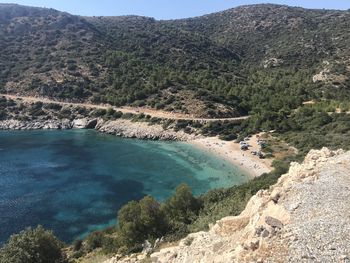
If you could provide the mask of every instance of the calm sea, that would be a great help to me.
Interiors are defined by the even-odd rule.
[[[6,241],[12,233],[16,233],[28,226],[42,225],[53,230],[58,237],[67,242],[83,236],[92,231],[115,224],[118,209],[128,201],[141,198],[146,195],[152,195],[158,200],[164,200],[172,194],[177,185],[183,182],[189,184],[196,196],[213,188],[226,187],[242,183],[248,180],[248,176],[244,176],[240,170],[227,162],[185,143],[144,141],[132,139],[125,139],[88,130],[70,130],[68,131],[0,131],[0,243]]]

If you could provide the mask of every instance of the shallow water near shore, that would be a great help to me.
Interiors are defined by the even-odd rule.
[[[160,201],[168,198],[179,184],[183,182],[189,184],[196,196],[211,189],[241,184],[249,180],[248,176],[228,162],[186,143],[178,142],[161,142],[126,139],[100,133],[90,130],[70,130],[66,131],[0,131],[0,243],[5,242],[11,234],[18,232],[26,227],[40,224],[47,228],[52,229],[60,239],[69,242],[90,232],[115,224],[118,209],[128,201],[141,198],[146,195],[151,195]]]

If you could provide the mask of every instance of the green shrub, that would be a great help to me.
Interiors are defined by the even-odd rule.
[[[72,244],[74,251],[78,251],[82,248],[83,242],[81,239],[76,239],[78,240],[74,240]]]
[[[105,235],[102,242],[102,249],[103,253],[108,254],[117,253],[117,252],[119,248],[119,240],[116,238]]]
[[[113,116],[114,115],[116,111],[112,108],[111,107],[107,109],[106,114],[108,116]]]
[[[220,134],[219,139],[227,141],[231,141],[237,139],[237,135],[235,134],[229,134],[227,135],[221,135]]]
[[[88,114],[88,110],[84,107],[77,107],[77,109],[76,109],[78,113],[84,116],[86,116]]]
[[[87,237],[86,241],[85,248],[87,251],[91,251],[97,248],[98,248],[102,247],[103,243],[103,238],[104,234],[101,232],[97,231],[92,233]]]
[[[162,209],[171,224],[175,225],[179,223],[190,224],[196,217],[200,208],[200,204],[196,198],[193,195],[189,186],[185,184],[180,184],[176,189],[175,194],[170,197],[165,203]]]
[[[118,119],[122,117],[123,115],[124,114],[120,111],[116,111],[113,115],[113,118]]]
[[[183,129],[184,132],[188,134],[191,134],[192,130],[191,127],[187,127]]]
[[[125,113],[120,117],[123,119],[132,119],[134,116],[134,114],[130,113]]]
[[[168,119],[162,124],[162,126],[165,130],[166,129],[171,125],[173,124],[174,120]]]
[[[166,233],[168,225],[166,221],[163,213],[160,208],[160,204],[151,196],[146,196],[138,202],[136,201],[132,201],[127,204],[120,209],[118,213],[118,233],[120,244],[124,245],[130,248],[141,245],[146,239],[154,240],[157,238],[162,236]]]
[[[42,109],[43,105],[43,103],[39,101],[36,102],[31,105],[32,110],[33,109],[37,109],[36,110]]]
[[[102,109],[95,109],[92,113],[93,116],[97,117],[101,117],[105,115],[106,115],[107,111],[108,110]]]
[[[46,103],[44,107],[47,109],[51,109],[57,111],[58,111],[62,109],[62,106],[60,104],[52,103],[48,103],[47,105]]]
[[[72,255],[71,256],[72,258],[76,258],[77,259],[83,257],[86,253],[82,250],[78,250],[80,251],[74,251]]]
[[[74,64],[71,64],[67,66],[67,69],[71,71],[75,71],[77,68],[78,67]]]
[[[3,263],[63,263],[67,262],[65,255],[62,251],[63,245],[54,235],[51,231],[43,230],[45,229],[39,225],[36,229],[28,228],[18,234],[12,235],[9,240],[0,250],[0,262]]]
[[[62,118],[70,118],[72,113],[70,109],[68,108],[62,108],[62,109],[59,114],[59,117]]]

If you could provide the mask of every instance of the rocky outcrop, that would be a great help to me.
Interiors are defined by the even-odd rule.
[[[156,124],[154,125],[150,125],[146,122],[136,122],[126,119],[120,119],[112,121],[105,121],[101,119],[95,119],[82,118],[78,119],[75,119],[71,121],[67,119],[61,120],[36,120],[30,121],[8,120],[0,121],[0,130],[27,130],[50,129],[70,129],[74,128],[79,129],[95,129],[103,133],[129,138],[133,138],[155,140],[174,140],[185,141],[193,139],[197,137],[197,135],[188,134],[182,131],[175,131],[171,129],[165,129],[160,125]]]
[[[98,120],[99,119],[93,119],[83,118],[81,119],[76,119],[72,121],[72,126],[73,128],[84,129],[93,129],[97,126]]]
[[[266,68],[278,67],[282,65],[283,65],[284,62],[283,59],[274,58],[270,58],[266,60],[263,63],[263,67]]]
[[[345,153],[341,150],[333,152],[325,148],[321,150],[311,150],[302,164],[292,163],[289,172],[281,177],[275,185],[268,190],[262,190],[250,199],[244,211],[238,216],[226,217],[216,222],[208,232],[193,233],[181,241],[178,246],[161,249],[150,256],[152,262],[182,263],[243,262],[349,262],[350,256],[350,152]],[[139,262],[136,256],[127,259],[110,261],[108,262]]]
[[[97,126],[98,119],[90,119],[84,118],[82,119],[76,119],[72,121],[68,119],[59,120],[55,119],[49,120],[34,120],[30,121],[8,120],[0,121],[0,130],[27,130],[50,129],[70,129],[74,128],[81,129],[93,129]]]
[[[196,138],[196,136],[185,133],[182,131],[175,132],[174,130],[170,129],[165,129],[160,125],[156,124],[154,125],[150,125],[146,122],[134,122],[130,120],[122,119],[112,121],[104,122],[97,125],[96,129],[104,133],[130,138],[148,139],[155,140],[176,140],[185,141]]]
[[[28,130],[49,129],[71,129],[73,126],[72,122],[67,119],[62,119],[64,120],[44,120],[26,121],[12,120],[8,120],[0,121],[0,130]]]
[[[73,128],[84,129],[87,125],[88,120],[85,118],[83,119],[76,119],[72,121],[72,124]]]
[[[339,86],[340,83],[345,83],[347,79],[348,81],[348,76],[334,72],[335,71],[330,69],[333,67],[334,67],[334,65],[332,66],[329,61],[323,61],[322,65],[323,69],[318,73],[314,75],[312,79],[314,83],[319,82],[326,82],[330,83],[334,86]],[[340,65],[337,63],[335,63],[335,65]]]

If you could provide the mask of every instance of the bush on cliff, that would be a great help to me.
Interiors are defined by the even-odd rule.
[[[29,228],[19,233],[11,236],[7,244],[4,245],[0,250],[0,262],[3,263],[64,263],[68,262],[62,250],[63,246],[63,243],[57,239],[51,231],[45,230],[41,225],[34,229]]]
[[[200,204],[197,199],[193,196],[192,192],[189,186],[185,184],[180,184],[176,189],[175,193],[167,200],[162,208],[164,212],[171,222],[180,222],[185,224],[189,224],[197,215],[200,208]]]
[[[168,233],[174,237],[172,239],[180,238],[188,233],[188,227],[198,216],[199,211],[201,207],[201,203],[198,199],[194,197],[191,190],[189,186],[185,184],[180,184],[176,189],[175,193],[163,204],[162,209],[167,219],[169,225],[169,229]]]
[[[129,250],[134,249],[141,246],[146,239],[153,240],[165,234],[167,230],[168,225],[160,205],[152,196],[146,196],[138,202],[136,201],[131,201],[120,209],[118,213],[118,237],[121,247],[125,247]]]
[[[158,238],[165,236],[171,236],[171,239],[177,239],[182,237],[188,233],[188,228],[186,227],[190,224],[197,218],[199,210],[201,206],[199,201],[193,196],[190,188],[186,184],[182,184],[177,187],[175,193],[167,201],[162,204],[158,203],[153,197],[147,196],[139,201],[131,201],[121,208],[118,213],[118,221],[117,236],[118,242],[123,251],[132,251],[140,249],[145,240],[155,241]]]

